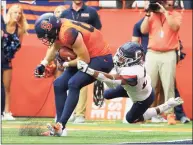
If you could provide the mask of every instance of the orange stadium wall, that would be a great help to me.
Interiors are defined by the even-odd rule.
[[[53,117],[55,114],[54,96],[52,83],[54,79],[52,78],[42,79],[38,79],[33,76],[33,73],[36,66],[44,56],[46,51],[46,47],[37,39],[35,35],[29,35],[24,37],[24,38],[21,50],[17,53],[15,58],[13,61],[13,72],[11,88],[11,110],[14,116],[32,116]],[[99,12],[101,20],[103,25],[102,32],[106,40],[110,43],[113,53],[114,53],[117,47],[131,39],[133,26],[139,19],[143,17],[143,12],[135,10],[100,10]],[[185,112],[188,116],[188,117],[192,118],[192,11],[183,11],[183,22],[180,31],[180,36],[184,46],[185,51],[187,55],[185,59],[177,66],[177,83],[181,96],[184,100],[185,103],[183,104]],[[126,100],[121,98],[105,102],[105,105],[101,108],[96,107],[92,102],[92,90],[93,86],[91,85],[89,86],[86,118],[89,119],[95,119],[99,120],[112,119],[122,119],[124,115]]]

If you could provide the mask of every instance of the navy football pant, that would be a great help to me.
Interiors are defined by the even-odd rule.
[[[64,128],[66,124],[71,115],[75,108],[78,102],[79,98],[80,89],[85,86],[94,82],[95,80],[94,78],[87,74],[80,71],[78,71],[76,67],[70,67],[66,69],[61,76],[54,81],[54,88],[55,98],[56,108],[57,118],[57,122],[61,122],[63,124]],[[113,67],[113,64],[112,55],[105,55],[107,56],[103,56],[92,58],[89,64],[89,67],[99,71],[101,71],[109,73]],[[68,91],[68,96],[67,93],[67,89]]]
[[[134,103],[133,104],[130,110],[126,115],[126,120],[130,123],[134,123],[139,121],[143,121],[144,120],[143,115],[146,111],[151,105],[153,102],[155,97],[154,94],[155,96],[153,89],[152,90],[152,91],[150,95],[146,100],[142,101],[138,101]],[[128,97],[127,93],[124,88],[120,85],[118,86],[114,89],[109,89],[104,92],[104,98],[106,99],[110,99],[122,97]]]

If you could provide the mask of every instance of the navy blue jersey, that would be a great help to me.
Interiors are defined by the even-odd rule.
[[[141,39],[141,45],[142,45],[144,49],[144,53],[148,52],[147,51],[148,42],[149,36],[148,34],[142,34],[140,28],[144,18],[141,19],[141,20],[137,22],[134,26],[133,32],[133,36],[138,37],[142,38]]]
[[[101,29],[102,25],[101,26],[101,22],[96,10],[94,8],[87,6],[84,4],[80,10],[76,11],[72,8],[72,4],[69,9],[63,11],[60,17],[63,18],[69,19],[81,22],[84,22],[91,25],[97,29]]]

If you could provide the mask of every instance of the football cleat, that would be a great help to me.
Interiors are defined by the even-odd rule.
[[[179,105],[183,104],[184,100],[183,102],[182,98],[178,97],[176,98],[170,98],[167,102],[168,105],[173,108],[174,107],[178,106]]]

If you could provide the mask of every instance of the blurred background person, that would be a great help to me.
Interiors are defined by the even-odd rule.
[[[98,13],[97,13],[96,9],[95,9],[91,7],[86,5],[84,1],[80,0],[73,0],[71,6],[67,10],[63,11],[62,15],[61,13],[61,18],[65,18],[77,21],[84,22],[91,25],[97,29],[99,30],[103,27],[102,26]]]
[[[57,6],[54,11],[54,15],[58,18],[59,18],[64,10],[66,10],[66,7],[62,5],[58,6]]]
[[[185,9],[193,9],[193,1],[191,0],[183,0],[184,8]]]
[[[132,6],[135,0],[116,0],[116,5],[118,9],[127,8],[129,9],[133,7]]]
[[[91,7],[86,5],[83,0],[74,0],[69,8],[63,11],[61,15],[61,18],[65,18],[77,21],[84,22],[91,25],[97,29],[99,30],[103,27],[102,26],[99,16],[97,12],[94,8]],[[75,110],[74,113],[69,120],[70,121],[74,121],[74,123],[84,123],[85,121],[85,114],[86,110],[87,96],[88,88],[86,85],[85,87],[81,89],[80,94],[79,100]]]
[[[152,85],[155,90],[155,88],[158,83],[159,75],[161,80],[164,92],[165,100],[166,101],[170,98],[175,96],[174,90],[175,86],[175,81],[176,61],[177,63],[176,56],[176,50],[178,50],[179,42],[179,30],[181,23],[182,18],[181,17],[180,13],[177,12],[173,10],[174,2],[175,1],[171,1],[168,0],[161,3],[163,4],[157,3],[158,7],[158,9],[154,10],[151,9],[149,4],[147,4],[146,11],[146,15],[141,25],[141,31],[144,35],[145,34],[149,33],[149,41],[148,48],[146,56],[146,59],[147,71],[150,76],[152,80]],[[170,110],[167,116],[168,124],[176,124],[175,118],[173,110]]]
[[[16,52],[12,52],[11,49],[6,49],[8,48],[17,47],[12,44],[14,44],[18,46],[21,46],[23,35],[27,33],[28,25],[22,9],[20,5],[15,4],[10,7],[6,15],[5,24],[5,30],[3,38],[3,40],[4,44],[6,40],[7,45],[6,48],[3,48],[4,50],[5,59],[1,65],[2,65],[3,75],[3,82],[5,89],[5,107],[3,115],[4,120],[15,120],[15,119],[12,115],[11,111],[10,110],[10,89],[12,77],[12,58],[5,57],[9,55],[15,55],[11,53],[15,53]],[[5,54],[5,49],[9,51],[6,51],[7,54]],[[19,49],[18,47],[17,50]]]
[[[133,42],[137,42],[141,44],[143,46],[145,54],[146,54],[147,50],[149,36],[147,32],[147,34],[142,34],[140,28],[144,18],[142,18],[134,25],[132,39]],[[158,76],[158,80],[155,91],[155,95],[156,97],[154,102],[152,106],[153,107],[157,106],[163,103],[164,103],[164,94],[162,84],[160,78],[160,76]],[[191,120],[185,115],[182,105],[180,105],[175,107],[174,106],[174,111],[176,116],[176,120],[180,120],[182,124],[183,123],[187,123]],[[156,116],[151,118],[153,119],[150,121],[157,123],[163,122],[167,122],[167,120],[163,117],[160,115]],[[180,95],[176,85],[175,86],[175,97],[180,97]]]

